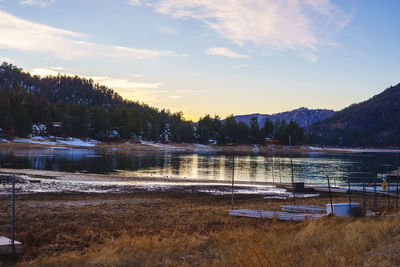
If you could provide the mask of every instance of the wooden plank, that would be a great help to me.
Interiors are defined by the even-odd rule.
[[[231,216],[245,217],[258,218],[262,218],[271,219],[275,218],[279,220],[290,221],[297,221],[312,220],[316,220],[326,215],[321,214],[317,214],[297,213],[292,213],[277,211],[254,210],[248,209],[240,209],[238,210],[231,210],[230,213]]]
[[[297,205],[285,205],[283,206],[282,206],[281,210],[287,212],[307,213],[316,214],[326,214],[326,209],[325,207],[315,206]]]
[[[8,238],[1,236],[0,237],[0,255],[8,255],[12,254],[12,240]],[[20,253],[22,246],[21,242],[16,241],[14,240],[15,253]]]

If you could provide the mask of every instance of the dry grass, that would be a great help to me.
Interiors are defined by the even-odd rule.
[[[2,260],[7,264],[46,266],[211,266],[381,266],[398,265],[400,257],[395,253],[399,247],[400,229],[400,218],[366,218],[355,219],[325,218],[319,221],[301,222],[283,222],[267,220],[228,217],[229,197],[212,197],[201,194],[183,194],[171,193],[139,193],[132,195],[56,195],[26,196],[18,200],[17,237],[24,245],[23,251],[19,258]],[[242,197],[236,201],[242,208],[278,209],[285,201],[272,200],[250,197]],[[117,204],[113,202],[90,206],[63,206],[58,203],[80,201],[88,202],[102,200],[116,200],[125,204]],[[302,200],[302,204],[325,204],[329,202],[325,197],[306,200]],[[6,221],[3,215],[0,219],[0,233],[6,233]],[[1,200],[0,211],[6,205]],[[47,203],[42,207],[36,207],[40,203]]]

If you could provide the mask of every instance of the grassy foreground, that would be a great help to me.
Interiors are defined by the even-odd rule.
[[[298,222],[284,222],[268,220],[229,217],[228,212],[230,205],[230,196],[211,196],[203,194],[182,194],[178,192],[140,192],[132,194],[40,194],[19,196],[17,203],[17,216],[16,239],[23,242],[23,251],[18,257],[0,258],[0,265],[71,266],[264,266],[392,266],[400,264],[400,218],[361,218],[357,219],[325,218],[318,221]],[[268,200],[257,197],[241,196],[236,201],[236,206],[242,208],[279,209],[281,205],[290,202],[281,200]],[[0,220],[0,234],[8,235],[10,218],[1,213]],[[300,200],[301,204],[323,205],[329,202],[326,197]],[[3,197],[0,202],[0,212],[6,212],[8,203]],[[346,198],[337,196],[335,201],[340,203],[341,197],[344,203]]]

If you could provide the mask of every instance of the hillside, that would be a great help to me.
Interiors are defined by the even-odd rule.
[[[400,83],[385,90],[381,93],[363,102],[352,105],[338,112],[329,118],[311,126],[310,129],[314,143],[332,145],[357,146],[400,146]]]
[[[0,67],[0,134],[5,135],[9,138],[16,136],[27,137],[32,131],[33,124],[45,125],[47,129],[47,134],[80,137],[91,137],[102,139],[111,135],[127,139],[139,136],[146,140],[162,140],[167,134],[170,141],[185,142],[193,141],[193,122],[184,120],[181,113],[172,113],[167,110],[160,110],[141,103],[124,99],[114,90],[95,83],[91,80],[82,77],[61,75],[43,77],[33,76],[19,68],[4,62]]]
[[[310,125],[328,118],[335,114],[334,110],[322,109],[310,109],[302,107],[301,108],[286,112],[271,114],[273,115],[265,114],[258,114],[260,113],[245,115],[239,115],[235,116],[236,122],[243,122],[250,126],[250,119],[257,116],[259,125],[264,125],[267,118],[274,122],[278,121],[282,121],[284,120],[288,122],[291,120],[298,123],[302,127],[306,127]]]

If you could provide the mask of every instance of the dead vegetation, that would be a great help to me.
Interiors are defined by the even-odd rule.
[[[10,264],[44,266],[212,266],[386,266],[399,264],[397,251],[400,235],[400,218],[370,218],[344,219],[331,217],[309,222],[284,222],[257,219],[229,217],[230,198],[226,196],[210,196],[203,194],[184,194],[177,192],[151,192],[153,193],[115,194],[41,194],[19,196],[17,203],[17,216],[16,239],[24,243],[22,254],[15,258],[4,258],[0,260],[5,266]],[[235,203],[242,208],[277,209],[282,205],[291,202],[280,200],[266,200],[261,197],[238,197]],[[9,226],[9,217],[5,216],[8,203],[3,197],[0,203],[0,234],[8,236]],[[322,205],[330,201],[325,197],[310,199],[303,199],[300,204]],[[335,202],[345,202],[347,198],[337,195]],[[49,204],[53,202],[64,205]]]

